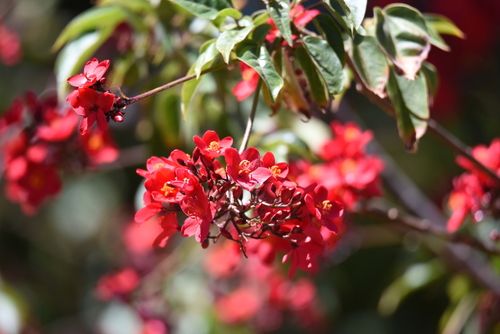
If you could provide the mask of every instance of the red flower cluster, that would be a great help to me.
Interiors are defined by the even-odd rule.
[[[151,157],[147,163],[147,170],[137,170],[145,179],[144,207],[137,212],[135,217],[137,222],[143,222],[156,215],[163,230],[154,242],[158,245],[164,244],[172,234],[180,230],[183,236],[195,236],[196,240],[207,247],[209,239],[217,240],[221,237],[237,242],[245,255],[249,239],[265,239],[270,237],[286,241],[276,244],[287,253],[283,261],[291,260],[290,272],[292,276],[297,268],[308,270],[314,267],[318,256],[322,253],[325,247],[320,229],[323,225],[332,232],[337,232],[337,228],[333,220],[343,214],[343,207],[340,203],[328,200],[325,188],[314,184],[304,188],[297,185],[287,178],[288,168],[287,163],[276,163],[273,154],[269,152],[261,157],[258,151],[251,147],[240,153],[231,146],[233,140],[229,137],[222,139],[213,131],[207,131],[202,138],[194,136],[196,147],[191,156],[179,150],[173,151],[168,158]],[[179,229],[177,221],[177,213],[182,211],[187,217]],[[224,157],[226,166],[224,169],[217,157]]]
[[[109,60],[100,62],[95,58],[86,63],[83,74],[74,75],[67,80],[70,85],[77,88],[73,92],[69,94],[66,100],[69,102],[77,114],[83,117],[80,123],[79,128],[80,134],[84,135],[91,128],[93,124],[97,122],[99,130],[104,131],[108,130],[108,122],[111,118],[119,122],[123,121],[123,113],[119,112],[117,108],[114,108],[115,99],[115,95],[103,89],[102,85],[105,81],[104,75],[110,64]]]
[[[259,76],[257,72],[247,65],[243,63],[240,63],[240,69],[243,80],[235,85],[233,92],[238,101],[242,101],[249,97],[255,90],[257,86]],[[294,25],[298,27],[303,27],[311,21],[316,16],[320,13],[317,9],[309,10],[305,10],[303,6],[299,4],[290,9],[290,17]],[[272,43],[275,39],[281,35],[273,20],[270,17],[267,22],[273,26],[266,36],[266,40]],[[294,41],[298,37],[294,35],[292,37]]]
[[[7,66],[11,66],[15,65],[21,61],[22,53],[21,45],[18,37],[15,33],[11,31],[0,22],[0,61]]]
[[[448,206],[453,212],[447,223],[447,228],[449,232],[454,232],[459,229],[463,222],[471,213],[472,222],[478,222],[482,220],[484,213],[492,203],[495,203],[498,195],[498,185],[486,174],[464,157],[460,156],[457,159],[457,164],[469,171],[452,180],[454,188],[450,195],[448,202]],[[490,146],[480,145],[473,148],[472,155],[482,164],[500,176],[500,139],[493,140]],[[496,212],[491,212],[494,216]]]
[[[297,325],[312,332],[319,329],[324,322],[323,314],[319,306],[316,288],[311,279],[305,277],[293,282],[289,280],[278,270],[274,266],[269,266],[258,258],[253,256],[246,260],[243,259],[236,244],[226,239],[210,248],[204,263],[205,270],[214,278],[215,312],[220,321],[229,324],[250,323],[261,331],[272,331],[282,327],[283,323],[292,321],[293,325]],[[250,243],[258,243],[263,241],[253,240]],[[235,287],[235,282],[239,283]]]
[[[58,175],[58,169],[63,166],[69,161],[73,164],[78,161],[81,166],[94,165],[115,160],[118,152],[116,147],[110,138],[96,140],[98,134],[91,132],[85,137],[75,139],[72,135],[77,125],[78,120],[76,115],[68,108],[59,108],[55,95],[39,101],[33,93],[27,93],[25,99],[16,99],[11,106],[0,119],[0,160],[4,167],[2,171],[6,180],[6,195],[12,202],[19,203],[26,214],[34,214],[45,199],[58,193],[61,189],[61,182]],[[81,147],[92,147],[94,150],[86,149],[83,156],[77,149]]]
[[[302,187],[320,181],[328,191],[327,199],[341,202],[349,210],[353,210],[360,199],[380,196],[380,174],[384,167],[383,162],[377,156],[365,154],[366,145],[373,137],[371,131],[362,131],[355,123],[349,122],[344,125],[337,121],[333,121],[330,126],[335,137],[323,144],[320,155],[324,162],[312,165],[308,162],[302,161],[294,165],[294,174],[297,175],[296,180]]]

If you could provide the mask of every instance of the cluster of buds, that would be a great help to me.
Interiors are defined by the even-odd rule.
[[[96,131],[91,131],[82,136],[73,136],[78,120],[77,116],[69,107],[59,107],[56,96],[50,96],[40,101],[33,93],[27,93],[25,99],[16,98],[11,106],[0,119],[0,160],[3,174],[6,180],[5,190],[8,199],[20,205],[25,214],[35,214],[39,206],[49,197],[56,195],[61,189],[61,182],[59,176],[59,169],[82,168],[114,161],[118,155],[118,150],[110,136]]]
[[[449,232],[454,232],[459,229],[466,218],[470,215],[473,222],[478,222],[482,220],[486,212],[497,218],[500,214],[500,205],[498,187],[494,180],[464,157],[460,156],[457,159],[457,163],[468,171],[453,180],[453,190],[449,196],[448,205],[452,212],[447,224],[447,228]],[[490,146],[480,145],[473,148],[472,155],[482,164],[500,176],[500,139],[493,140]]]
[[[304,188],[287,179],[288,167],[287,163],[276,163],[274,155],[268,151],[262,158],[256,148],[251,147],[240,153],[231,147],[233,140],[229,137],[222,139],[213,131],[207,131],[202,137],[194,136],[196,147],[191,156],[179,150],[174,150],[168,158],[160,157],[151,157],[147,162],[147,170],[138,170],[138,174],[146,178],[145,185],[146,191],[143,197],[145,206],[136,213],[135,220],[141,223],[156,215],[163,230],[154,242],[158,245],[164,245],[170,236],[179,231],[184,237],[193,236],[206,248],[211,240],[217,241],[221,237],[231,240],[239,244],[241,250],[246,256],[246,246],[250,239],[265,239],[269,237],[276,237],[286,241],[288,246],[283,261],[291,260],[290,272],[292,276],[297,268],[306,270],[314,266],[317,257],[322,253],[324,248],[323,237],[320,231],[323,226],[333,233],[338,232],[334,220],[343,214],[343,206],[339,202],[327,200],[328,192],[323,186],[314,184]],[[177,222],[177,212],[183,212],[187,217],[180,228]],[[217,158],[224,157],[225,169]]]
[[[116,107],[115,102],[121,101],[115,95],[104,89],[103,85],[107,80],[103,77],[110,64],[109,60],[105,60],[100,62],[95,58],[86,63],[83,73],[68,78],[68,83],[76,89],[68,95],[67,100],[78,115],[83,116],[79,126],[79,131],[83,136],[95,122],[101,131],[106,131],[108,128],[108,123],[111,119],[117,122],[123,122],[124,113],[120,111],[120,108]]]

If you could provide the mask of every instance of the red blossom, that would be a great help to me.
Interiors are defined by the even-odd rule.
[[[314,192],[305,195],[305,200],[307,207],[317,220],[321,221],[325,227],[327,227],[331,232],[337,233],[338,229],[333,220],[339,217],[343,214],[343,208],[342,204],[336,201],[328,201],[328,190],[324,186],[320,185],[314,189]]]
[[[233,148],[226,149],[225,156],[227,166],[226,167],[227,174],[237,183],[247,190],[252,190],[256,184],[265,182],[273,173],[268,169],[260,166],[260,156],[258,151],[254,148],[250,147],[244,151],[241,155]]]
[[[81,142],[82,142],[84,151],[91,165],[98,165],[106,163],[110,163],[114,161],[118,158],[119,154],[118,148],[111,135],[107,132],[101,132],[94,129],[92,129],[81,137]]]
[[[108,128],[108,123],[106,119],[105,113],[109,112],[113,106],[115,98],[115,95],[105,92],[101,93],[89,88],[79,88],[77,96],[72,96],[73,99],[71,103],[76,113],[83,116],[79,126],[80,134],[85,134],[92,125],[97,121],[98,128],[102,131],[106,131]]]
[[[22,51],[21,44],[19,38],[16,34],[0,23],[0,59],[5,65],[10,66],[15,65],[21,61],[22,55]]]
[[[240,61],[239,65],[240,71],[242,75],[243,80],[236,84],[232,92],[235,97],[236,97],[238,101],[242,101],[249,97],[255,90],[257,86],[259,78],[259,74],[252,68],[246,64]]]
[[[104,301],[108,301],[115,297],[118,297],[126,295],[133,291],[139,284],[139,277],[136,271],[130,268],[126,268],[116,273],[106,275],[101,278],[97,284],[96,293],[99,298]]]
[[[225,149],[231,147],[233,140],[231,137],[227,137],[221,140],[215,131],[208,130],[210,131],[206,131],[202,138],[198,136],[194,136],[193,140],[196,145],[201,151],[205,155],[209,158],[215,158],[224,155]]]
[[[183,236],[195,236],[196,241],[203,242],[206,238],[209,232],[210,224],[214,217],[216,209],[214,203],[208,201],[208,199],[202,187],[200,185],[196,192],[196,196],[185,196],[180,203],[180,206],[183,212],[188,216],[182,225],[181,232]]]
[[[84,73],[82,74],[75,75],[67,79],[68,83],[73,86],[79,88],[87,87],[91,86],[100,80],[108,69],[110,64],[110,60],[105,60],[101,62],[94,58],[87,62],[84,68]]]

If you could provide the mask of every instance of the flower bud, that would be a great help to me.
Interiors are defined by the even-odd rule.
[[[119,122],[119,123],[123,122],[124,118],[124,114],[121,112],[117,112],[113,117],[114,121]]]

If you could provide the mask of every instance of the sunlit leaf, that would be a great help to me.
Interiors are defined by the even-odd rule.
[[[216,41],[217,40],[213,39],[206,42],[202,45],[200,49],[200,53],[194,67],[194,73],[196,73],[196,79],[199,79],[203,66],[214,59],[219,53],[219,52],[216,47]]]
[[[323,34],[324,37],[327,41],[330,46],[336,53],[344,66],[345,63],[345,56],[344,45],[342,35],[339,29],[332,18],[328,15],[324,14],[319,14],[314,18],[314,22],[319,31]]]
[[[400,73],[410,80],[414,80],[417,73],[420,69],[422,62],[426,59],[430,49],[429,36],[427,30],[425,21],[421,13],[412,7],[405,5],[389,5],[382,10],[379,8],[375,8],[376,27],[376,37],[381,47],[397,68]]]
[[[239,44],[236,50],[237,58],[255,70],[268,88],[273,101],[275,101],[283,85],[283,80],[275,69],[269,54],[265,46],[258,47],[258,44],[253,41],[248,40]]]
[[[324,2],[328,4],[330,8],[330,10],[334,15],[341,25],[353,36],[361,24],[363,20],[366,10],[367,0],[324,0]]]
[[[427,13],[423,15],[427,24],[427,27],[431,26],[437,33],[442,34],[446,34],[455,36],[461,38],[465,38],[465,34],[450,20],[446,17],[441,15],[435,14],[429,14]]]
[[[95,30],[105,30],[114,29],[119,23],[124,21],[127,16],[126,11],[119,7],[95,7],[74,18],[65,28],[61,33],[54,44],[53,49],[55,51],[59,50],[63,45],[72,40],[79,37],[83,34]]]
[[[231,3],[226,0],[169,0],[172,2],[182,7],[197,16],[205,19],[212,20],[216,19],[221,11],[228,8],[232,8]]]
[[[330,46],[327,41],[313,36],[307,36],[303,38],[304,44],[319,72],[322,76],[327,85],[329,93],[333,95],[338,93],[342,90],[344,78],[343,77],[343,66],[338,56]]]
[[[181,112],[183,120],[186,122],[187,112],[195,94],[203,78],[199,77],[200,78],[190,80],[185,82],[182,86],[181,93]],[[197,65],[196,61],[188,71],[187,75],[191,75],[191,74],[195,73],[195,69]],[[204,64],[201,68],[202,69],[208,68],[212,63],[213,59]]]
[[[385,97],[384,91],[389,75],[389,66],[385,55],[374,37],[357,35],[354,40],[352,49],[353,57],[353,61],[356,66],[358,72],[368,87],[376,94],[381,97]]]
[[[236,44],[242,41],[246,38],[253,28],[253,21],[249,18],[240,20],[239,24],[244,28],[224,31],[219,35],[215,44],[216,47],[222,55],[225,62],[229,64],[230,56],[231,52]]]
[[[287,0],[270,0],[267,4],[267,9],[270,16],[273,20],[276,26],[284,38],[291,47],[293,44],[291,29],[290,10],[290,2]]]
[[[428,96],[427,84],[424,75],[420,72],[418,76],[415,80],[411,81],[403,77],[396,74],[395,70],[391,67],[387,88],[389,96],[395,108],[399,135],[408,151],[415,152],[418,140],[425,134],[427,127],[427,121],[429,117]]]

